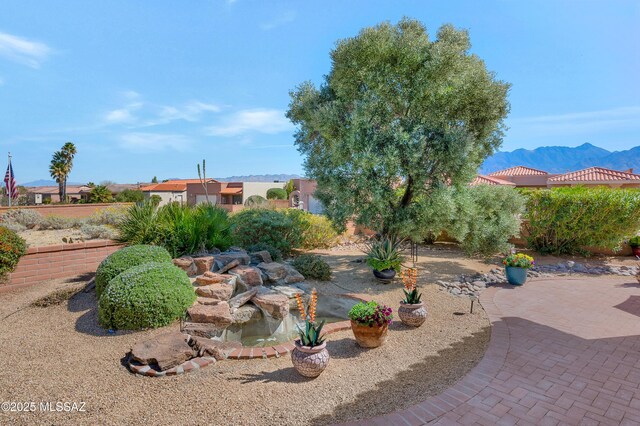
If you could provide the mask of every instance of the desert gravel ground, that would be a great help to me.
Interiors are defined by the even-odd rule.
[[[294,371],[289,358],[241,361],[223,361],[199,371],[176,377],[149,378],[130,374],[121,361],[134,343],[164,332],[167,328],[141,332],[108,334],[97,325],[96,299],[93,292],[80,292],[67,301],[44,308],[30,306],[31,302],[56,289],[64,287],[82,287],[88,277],[71,282],[53,281],[40,286],[0,295],[0,401],[35,401],[85,402],[86,412],[38,412],[32,413],[0,412],[0,424],[216,424],[261,425],[271,424],[320,425],[370,417],[410,406],[442,391],[460,379],[482,358],[490,336],[488,319],[481,308],[469,314],[470,300],[449,295],[433,284],[436,279],[446,279],[462,273],[485,272],[495,266],[468,258],[453,249],[438,250],[422,248],[418,264],[422,271],[419,280],[429,312],[428,321],[419,329],[408,329],[396,319],[391,327],[387,343],[382,347],[366,351],[357,347],[350,331],[331,334],[327,341],[332,360],[324,374],[313,380],[302,378]],[[319,251],[335,269],[331,283],[313,283],[321,293],[353,293],[391,305],[395,312],[402,295],[400,283],[384,285],[373,280],[369,267],[359,261],[364,257],[360,251],[344,250]]]

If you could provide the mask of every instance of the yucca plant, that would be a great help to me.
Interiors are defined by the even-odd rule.
[[[380,271],[392,269],[399,273],[403,258],[400,254],[400,246],[403,241],[395,237],[384,237],[384,236],[368,245],[367,256],[366,263],[375,270]]]
[[[144,202],[146,203],[137,204],[130,207],[122,219],[116,226],[118,230],[118,235],[117,240],[130,245],[147,244],[157,244],[159,240],[159,227],[157,211],[157,207],[151,202]]]
[[[321,321],[320,324],[316,324],[315,320],[317,303],[317,293],[315,288],[313,288],[311,296],[311,301],[309,307],[308,314],[305,310],[304,304],[300,295],[301,294],[296,294],[296,299],[300,313],[305,319],[305,328],[303,329],[297,326],[300,339],[300,344],[303,346],[307,346],[311,348],[321,345],[325,341],[325,336],[321,334],[322,329],[325,324],[325,320]]]

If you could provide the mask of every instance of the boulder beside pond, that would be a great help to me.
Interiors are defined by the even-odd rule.
[[[176,331],[163,334],[142,342],[136,343],[131,350],[131,355],[132,359],[144,365],[157,365],[162,372],[181,364],[194,356],[194,350],[189,344],[189,336]]]

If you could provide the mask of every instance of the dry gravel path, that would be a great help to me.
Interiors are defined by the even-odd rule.
[[[201,371],[176,377],[150,378],[132,375],[120,362],[134,343],[165,331],[166,329],[109,335],[97,325],[95,294],[81,292],[62,304],[45,308],[28,307],[30,302],[53,288],[79,284],[52,282],[35,289],[0,295],[0,357],[4,367],[0,373],[0,400],[86,402],[86,413],[0,413],[0,424],[231,424],[258,425],[279,423],[320,425],[365,418],[409,407],[448,388],[466,374],[482,357],[490,336],[489,322],[483,309],[468,314],[469,300],[448,295],[430,282],[464,273],[489,270],[493,266],[463,258],[459,251],[423,251],[418,265],[424,268],[420,278],[429,312],[428,321],[419,329],[409,329],[394,320],[386,345],[373,350],[364,350],[357,347],[350,332],[335,333],[328,338],[328,348],[332,357],[328,369],[315,380],[304,379],[295,372],[289,358],[241,361],[222,361]],[[343,250],[339,252],[323,252],[335,271],[332,283],[314,283],[321,293],[353,293],[389,304],[396,309],[403,293],[399,284],[382,285],[373,280],[368,266],[353,261],[363,258],[363,253]]]

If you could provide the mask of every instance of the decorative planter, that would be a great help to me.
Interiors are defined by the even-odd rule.
[[[351,320],[352,331],[359,346],[366,348],[374,348],[382,345],[386,341],[388,328],[388,323],[381,326],[373,325],[375,326],[363,325],[355,322]]]
[[[509,266],[506,266],[506,277],[508,282],[513,285],[522,285],[526,282],[527,276],[527,269],[525,268]]]
[[[632,252],[634,256],[640,257],[640,247],[632,247]]]
[[[416,304],[408,304],[401,302],[398,310],[398,314],[402,322],[407,325],[414,327],[418,327],[422,325],[426,320],[427,316],[427,311],[425,307],[423,302]]]
[[[326,348],[326,342],[323,342],[321,345],[313,347],[305,346],[301,345],[300,340],[298,339],[294,341],[295,347],[291,353],[291,358],[294,368],[303,376],[311,378],[315,378],[321,374],[329,364],[330,356]]]
[[[374,276],[379,280],[385,283],[387,283],[391,282],[396,275],[396,271],[393,269],[387,269],[380,271],[374,269],[373,272]]]

